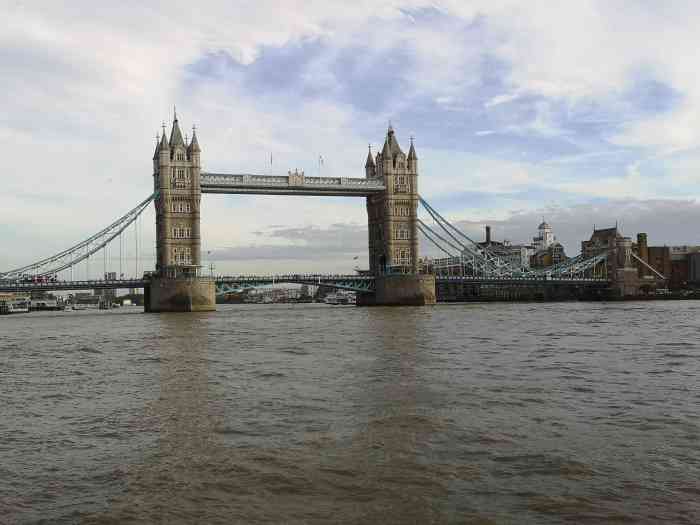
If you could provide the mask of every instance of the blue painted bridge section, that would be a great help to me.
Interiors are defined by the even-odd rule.
[[[280,275],[262,275],[220,276],[215,278],[217,296],[232,293],[240,293],[246,290],[279,284],[302,284],[352,291],[363,294],[373,294],[375,289],[375,277],[365,275],[320,274],[284,274]],[[148,277],[140,279],[96,280],[37,282],[23,282],[16,280],[0,280],[0,292],[28,293],[35,292],[74,291],[104,289],[142,289],[150,285]],[[595,288],[607,288],[610,284],[607,279],[595,278],[559,278],[542,276],[538,277],[504,278],[464,276],[436,276],[436,285],[454,283],[509,286],[560,286]]]
[[[238,293],[249,289],[278,284],[303,284],[313,286],[323,286],[331,288],[353,291],[359,293],[374,293],[375,279],[371,276],[352,275],[302,274],[287,274],[285,275],[263,276],[224,276],[216,278],[216,292],[218,296],[229,293]]]
[[[312,285],[354,291],[358,293],[374,293],[375,277],[369,276],[326,274],[284,274],[286,275],[234,276],[221,276],[215,278],[217,295],[222,295],[230,293],[239,293],[248,289],[287,283]],[[141,279],[97,280],[62,281],[58,280],[47,282],[24,282],[20,280],[0,280],[0,292],[21,293],[65,291],[76,291],[106,289],[142,289],[150,285],[150,281],[146,278]]]

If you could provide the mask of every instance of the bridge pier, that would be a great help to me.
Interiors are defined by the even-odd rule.
[[[374,295],[364,294],[357,295],[357,306],[417,306],[432,305],[436,303],[435,277],[431,275],[403,274],[395,274],[376,277],[375,284],[375,291]]]
[[[215,280],[203,277],[162,278],[158,277],[152,279],[149,287],[144,290],[144,308],[146,312],[203,312],[216,310],[215,293]]]

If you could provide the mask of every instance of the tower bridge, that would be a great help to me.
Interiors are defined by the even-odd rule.
[[[536,286],[552,289],[564,287],[609,288],[619,273],[618,266],[630,263],[630,256],[617,257],[614,247],[552,267],[535,271],[516,267],[472,240],[448,221],[418,194],[418,157],[412,139],[408,153],[404,153],[391,126],[387,130],[382,150],[374,156],[370,150],[366,156],[364,177],[308,177],[302,172],[295,171],[283,176],[273,175],[214,173],[203,171],[201,165],[201,147],[194,127],[191,140],[184,140],[176,113],[168,136],[164,125],[153,154],[153,193],[133,209],[96,234],[57,254],[0,274],[0,291],[69,290],[108,288],[144,288],[146,311],[203,311],[215,309],[215,295],[236,290],[282,282],[319,285],[356,291],[361,305],[412,305],[433,304],[436,299],[436,285],[442,289],[458,286],[511,287]],[[202,275],[200,217],[202,194],[239,194],[362,197],[367,210],[369,275],[298,274],[269,276],[236,276],[215,278]],[[140,278],[74,281],[48,278],[69,269],[103,251],[130,226],[153,201],[156,213],[156,269]],[[419,258],[419,235],[433,244],[447,256],[427,266]],[[421,220],[418,215],[420,205],[433,222]]]

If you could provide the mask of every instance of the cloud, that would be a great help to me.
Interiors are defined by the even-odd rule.
[[[695,226],[700,220],[700,202],[695,200],[683,200],[649,199],[650,200],[612,200],[568,206],[551,206],[533,210],[514,211],[506,218],[501,220],[455,221],[456,225],[477,241],[482,240],[484,227],[487,223],[492,226],[494,239],[498,240],[507,239],[514,243],[528,242],[537,233],[536,228],[543,218],[553,226],[554,234],[565,247],[568,255],[572,256],[580,253],[580,242],[589,238],[594,227],[603,228],[618,225],[623,234],[635,238],[637,233],[648,232],[650,245],[671,245],[700,244],[700,237]]]
[[[361,256],[366,255],[368,239],[367,234],[367,227],[355,224],[333,224],[326,228],[321,228],[317,226],[297,227],[290,228],[284,227],[272,228],[266,231],[256,233],[262,242],[249,245],[216,249],[211,253],[211,260],[218,261],[261,260],[284,260],[335,259],[342,257]]]
[[[325,1],[221,3],[202,9],[189,2],[175,0],[166,4],[114,4],[95,9],[85,2],[10,5],[0,23],[0,60],[4,96],[0,100],[0,140],[4,151],[0,220],[4,249],[0,254],[0,268],[38,258],[78,241],[125,212],[151,192],[151,157],[155,132],[177,102],[183,124],[197,123],[205,167],[212,171],[282,173],[295,166],[317,174],[319,154],[324,156],[323,175],[362,176],[367,143],[380,144],[389,118],[403,142],[414,133],[421,164],[421,193],[456,220],[531,220],[529,215],[552,206],[575,210],[590,220],[589,207],[624,197],[639,205],[639,226],[647,212],[650,225],[681,218],[664,202],[698,197],[700,87],[692,52],[700,43],[694,23],[700,11],[696,4],[612,3],[595,0],[563,4],[494,0]],[[328,267],[343,264],[343,247],[332,242],[343,231],[332,224],[364,224],[364,206],[358,200],[221,197],[205,196],[202,227],[205,249],[242,255],[282,255],[286,245],[294,257],[323,258]],[[144,220],[143,245],[154,243],[151,210]],[[334,263],[318,249],[323,235],[337,257]],[[310,237],[291,238],[296,228]],[[268,258],[267,269],[280,259]]]

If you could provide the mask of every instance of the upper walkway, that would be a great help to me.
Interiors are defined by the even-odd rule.
[[[244,174],[230,174],[210,173],[202,172],[200,180],[202,193],[237,194],[288,195],[335,196],[347,196],[364,197],[385,191],[385,187],[381,179],[352,178],[340,177],[307,177],[301,174],[293,173],[287,176],[279,176]]]

